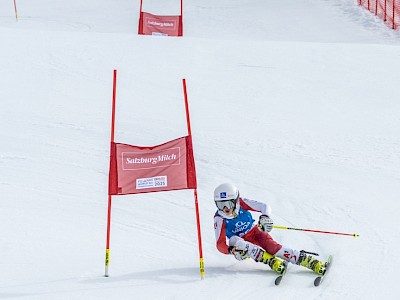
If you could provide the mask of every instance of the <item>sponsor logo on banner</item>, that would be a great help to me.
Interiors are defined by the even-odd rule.
[[[167,20],[168,21],[162,21],[158,19],[152,18],[146,18],[146,26],[150,26],[157,27],[170,30],[174,30],[176,27],[176,21],[172,20],[171,21]]]
[[[164,167],[174,165],[180,165],[180,148],[178,147],[176,148],[171,148],[164,150],[156,152],[122,152],[122,170],[133,170],[148,169]]]
[[[168,186],[167,181],[167,176],[156,176],[158,177],[146,178],[140,178],[136,179],[136,189],[141,189],[162,187],[166,187]]]

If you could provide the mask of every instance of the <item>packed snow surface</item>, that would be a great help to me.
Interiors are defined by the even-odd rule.
[[[0,271],[0,299],[200,299],[377,299],[395,299],[400,292],[397,280],[396,253],[400,246],[398,214],[400,210],[400,36],[352,0],[209,0],[183,1],[184,37],[137,36],[140,0],[55,0],[17,1],[18,21],[14,13],[14,1],[0,1],[0,102]],[[187,81],[197,178],[206,279],[200,280],[198,247],[193,190],[113,197],[109,277],[104,277],[112,83],[113,69],[118,69],[115,141],[133,145],[152,146],[187,135],[182,79]],[[332,269],[321,287],[313,287],[314,275],[308,270],[291,264],[286,278],[278,288],[273,285],[275,274],[267,266],[250,261],[238,262],[233,257],[219,253],[215,246],[213,216],[216,210],[212,196],[214,188],[223,181],[238,185],[242,196],[265,202],[272,206],[275,225],[359,234],[360,238],[275,229],[270,233],[277,241],[290,247],[317,252],[323,260],[331,253],[334,257]],[[161,15],[178,15],[180,10],[178,0],[144,0],[143,11]]]

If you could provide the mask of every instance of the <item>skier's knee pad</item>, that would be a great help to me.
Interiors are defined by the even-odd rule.
[[[282,246],[282,248],[274,255],[276,256],[294,264],[296,264],[299,258],[300,254],[301,253],[297,250],[296,250]]]
[[[239,250],[246,251],[248,252],[249,256],[250,257],[255,260],[258,261],[260,255],[264,250],[257,246],[249,242],[248,242],[241,238],[237,236],[234,236],[229,239],[229,246],[232,246]]]

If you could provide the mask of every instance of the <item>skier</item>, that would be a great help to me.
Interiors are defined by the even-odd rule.
[[[267,204],[245,198],[240,198],[239,191],[233,184],[226,183],[218,186],[214,192],[214,200],[218,209],[214,217],[214,225],[217,249],[224,254],[232,254],[237,260],[241,261],[250,257],[257,262],[261,262],[268,265],[279,274],[284,273],[285,267],[284,260],[310,269],[319,275],[324,275],[326,270],[325,263],[318,260],[304,251],[300,251],[286,247],[276,242],[269,234],[273,227],[273,221],[271,218],[271,208]],[[249,211],[261,212],[257,225]],[[225,239],[228,238],[228,245]]]

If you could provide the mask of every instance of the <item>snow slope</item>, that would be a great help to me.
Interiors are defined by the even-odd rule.
[[[0,50],[0,248],[0,299],[234,299],[266,297],[273,299],[375,299],[378,291],[381,299],[395,299],[400,290],[397,284],[396,251],[400,245],[400,234],[396,227],[400,190],[400,104],[397,97],[400,71],[400,36],[350,0],[255,0],[185,1],[184,6],[184,38],[137,36],[139,1],[88,0],[84,1],[38,0],[33,2],[18,0],[19,21],[15,21],[13,1],[0,1],[0,34],[3,41]],[[200,281],[193,191],[184,191],[113,197],[110,277],[104,278],[104,267],[111,105],[112,69],[118,69],[116,141],[136,145],[155,145],[187,134],[181,79],[187,79],[197,173],[206,278]],[[275,229],[272,234],[276,240],[291,247],[319,252],[323,258],[332,253],[336,262],[322,287],[312,287],[313,273],[293,265],[281,287],[273,287],[274,273],[264,266],[251,261],[237,262],[233,257],[221,255],[214,246],[212,191],[221,182],[232,182],[238,186],[242,195],[267,202],[272,206],[275,224],[279,225],[360,234],[360,238],[317,234]],[[178,14],[180,1],[158,0],[144,3],[143,10],[157,14]]]

